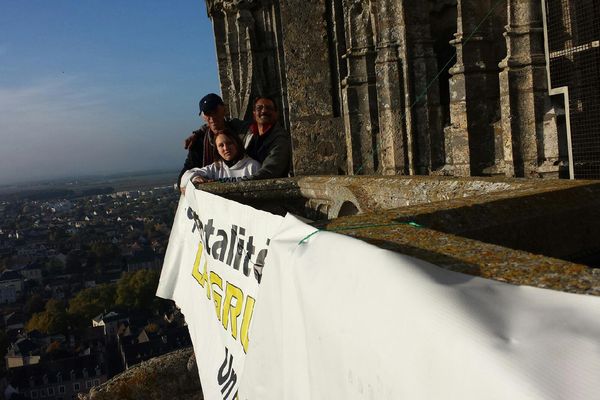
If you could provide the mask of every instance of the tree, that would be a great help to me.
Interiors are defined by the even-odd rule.
[[[92,253],[94,253],[99,260],[104,261],[109,261],[120,256],[120,251],[119,247],[111,243],[93,243],[90,249]]]
[[[23,311],[28,315],[32,315],[35,313],[42,312],[45,307],[45,302],[43,298],[38,294],[33,294],[26,302],[24,306]]]
[[[76,325],[88,324],[91,319],[97,315],[106,311],[114,307],[116,294],[116,285],[102,285],[92,288],[84,289],[76,294],[69,302],[68,313]]]
[[[74,273],[81,272],[82,262],[82,255],[80,252],[72,251],[67,255],[65,263],[66,270],[71,273]]]
[[[26,324],[26,330],[29,331],[36,330],[48,334],[52,334],[66,332],[68,325],[68,316],[63,302],[55,299],[50,299],[46,304],[44,312],[35,313]]]
[[[98,258],[95,253],[91,252],[90,251],[87,255],[85,264],[86,266],[86,272],[94,272],[98,263]]]
[[[46,261],[45,266],[45,271],[43,271],[47,273],[47,276],[52,276],[60,274],[64,269],[65,267],[64,263],[62,262],[58,259],[54,257],[51,257]]]
[[[52,341],[47,347],[45,351],[47,352],[45,353],[50,353],[58,351],[62,348],[61,343],[58,341]]]
[[[43,356],[44,361],[56,360],[69,357],[70,355],[69,353],[59,341],[52,341],[46,348],[45,353]]]
[[[117,282],[117,293],[116,304],[121,305],[129,309],[144,310],[155,310],[158,304],[158,300],[155,296],[156,289],[158,285],[159,277],[159,273],[154,270],[143,269],[133,272],[127,273]]]
[[[58,243],[63,241],[67,239],[68,235],[64,229],[60,227],[51,227],[53,228],[49,229],[48,239],[50,243]]]

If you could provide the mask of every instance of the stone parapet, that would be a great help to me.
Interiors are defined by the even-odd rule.
[[[202,185],[202,189],[252,206],[281,214],[289,212],[312,219],[317,227],[356,237],[381,247],[417,257],[447,269],[520,285],[528,285],[570,292],[600,295],[600,272],[572,260],[595,259],[600,253],[600,246],[595,239],[600,235],[600,183],[592,181],[533,180],[508,178],[406,177],[362,176],[358,177],[302,177],[244,183],[240,185],[222,184]]]
[[[176,351],[163,356],[151,359],[135,366],[99,386],[94,388],[87,394],[79,396],[79,400],[168,400],[174,399],[181,400],[203,400],[203,396],[196,366],[189,361],[196,359],[192,357],[194,349],[190,348]]]

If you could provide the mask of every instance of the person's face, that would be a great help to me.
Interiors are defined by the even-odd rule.
[[[219,154],[224,160],[229,161],[236,159],[239,151],[235,142],[226,135],[221,134],[216,137],[215,142],[216,147]]]
[[[209,128],[212,132],[216,132],[225,128],[225,107],[222,105],[218,105],[216,109],[212,112],[202,113],[202,117],[207,124]]]
[[[270,100],[260,98],[256,103],[254,107],[253,114],[255,121],[259,124],[267,125],[271,125],[275,123],[278,118],[278,114],[275,107],[274,103]]]

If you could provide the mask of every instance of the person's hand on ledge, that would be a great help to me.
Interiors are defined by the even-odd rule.
[[[207,183],[212,182],[212,180],[205,178],[201,176],[197,176],[192,179],[192,183],[199,184]]]

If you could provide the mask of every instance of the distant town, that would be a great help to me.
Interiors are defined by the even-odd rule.
[[[173,303],[154,297],[179,194],[172,186],[176,173],[141,181],[123,179],[110,182],[98,180],[81,185],[76,183],[65,189],[66,182],[43,188],[4,192],[0,199],[0,337],[3,361],[0,366],[2,395],[12,399],[73,399],[137,363],[191,344],[185,321]]]

